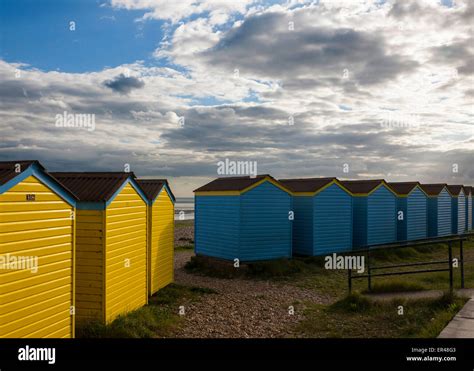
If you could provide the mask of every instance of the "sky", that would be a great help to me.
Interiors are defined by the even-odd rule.
[[[177,197],[192,196],[192,190],[218,176],[219,161],[249,161],[257,164],[258,174],[268,173],[277,178],[334,176],[344,179],[384,178],[391,181],[445,182],[451,184],[474,185],[474,1],[465,0],[322,0],[316,1],[294,0],[275,1],[253,0],[85,0],[67,1],[3,0],[0,4],[0,160],[39,159],[50,171],[122,171],[127,164],[138,177],[168,178]],[[94,122],[93,127],[67,127],[58,125],[58,117],[87,115]]]

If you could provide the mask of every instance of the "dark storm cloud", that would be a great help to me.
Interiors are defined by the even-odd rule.
[[[344,152],[363,155],[372,152],[385,156],[403,149],[404,147],[390,144],[391,133],[383,130],[379,122],[369,122],[358,125],[335,125],[318,130],[317,116],[295,116],[295,125],[288,125],[288,112],[271,108],[269,116],[265,109],[259,112],[259,107],[250,108],[234,107],[228,106],[224,108],[215,107],[205,110],[190,109],[181,113],[185,118],[186,125],[181,130],[173,130],[163,134],[163,138],[174,146],[183,147],[193,150],[203,150],[214,153],[233,151],[240,151],[244,153],[249,153],[261,151],[279,151],[293,148],[309,150],[316,148],[321,153],[326,153],[331,157]],[[255,110],[249,118],[250,110]]]
[[[471,36],[469,39],[456,42],[448,45],[444,45],[437,47],[431,49],[433,62],[438,63],[442,63],[454,66],[457,68],[459,74],[464,75],[474,75],[474,40]]]
[[[0,85],[0,100],[3,102],[16,102],[23,99],[37,99],[41,97],[40,89],[38,85],[31,82],[19,79],[17,80],[4,80]]]
[[[418,63],[405,57],[388,53],[384,40],[381,35],[342,28],[330,29],[308,25],[303,19],[300,23],[296,20],[295,31],[287,30],[288,16],[278,13],[269,13],[248,18],[238,27],[231,31],[213,48],[200,54],[208,63],[223,66],[231,70],[238,69],[242,75],[251,73],[283,80],[283,86],[298,88],[298,81],[304,89],[320,85],[334,83],[334,78],[339,77],[339,82],[345,68],[359,84],[366,85],[376,84],[392,79],[417,67]]]
[[[120,74],[113,79],[104,81],[103,85],[121,94],[129,94],[132,90],[137,89],[143,88],[146,84],[138,78],[132,76],[128,77],[123,74]]]
[[[396,1],[388,14],[389,17],[393,17],[397,19],[402,19],[406,17],[416,17],[423,13],[423,8],[415,1]]]

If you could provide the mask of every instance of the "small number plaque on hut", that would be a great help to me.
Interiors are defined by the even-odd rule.
[[[34,201],[36,200],[35,195],[36,194],[26,194],[26,201]]]

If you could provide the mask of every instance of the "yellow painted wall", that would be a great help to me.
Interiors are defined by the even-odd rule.
[[[106,278],[105,285],[106,298],[105,309],[105,318],[108,323],[120,314],[139,308],[147,303],[147,207],[145,202],[130,184],[127,184],[108,207],[105,212],[106,226],[106,260],[105,272]]]
[[[150,233],[149,260],[149,289],[150,295],[174,281],[174,205],[166,189],[163,189],[151,207],[149,206]]]
[[[0,196],[0,254],[27,257],[34,256],[38,257],[38,271],[35,273],[30,270],[8,270],[0,269],[0,337],[18,338],[33,337],[46,337],[69,338],[74,336],[74,317],[70,313],[70,309],[74,304],[74,268],[73,264],[74,254],[74,227],[73,208],[32,175]],[[26,194],[35,194],[35,201],[26,201]]]
[[[96,319],[103,320],[103,292],[104,288],[103,281],[103,251],[105,239],[104,234],[104,211],[98,210],[76,210],[76,321],[79,323],[85,320]]]

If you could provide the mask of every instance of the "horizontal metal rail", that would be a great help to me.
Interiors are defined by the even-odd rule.
[[[390,276],[425,273],[444,272],[449,272],[450,291],[453,291],[453,264],[452,245],[457,242],[459,243],[460,255],[461,281],[461,288],[464,288],[464,263],[463,242],[474,236],[474,232],[457,236],[450,236],[412,241],[405,241],[403,242],[379,245],[373,245],[366,249],[361,249],[355,250],[351,253],[366,255],[367,265],[367,274],[352,275],[352,269],[348,269],[348,280],[349,292],[352,292],[352,279],[368,278],[368,290],[372,291],[372,277]],[[435,244],[448,244],[448,260],[442,260],[399,264],[372,266],[370,264],[370,257],[371,253],[389,249],[393,249],[407,247],[415,247]],[[385,272],[372,274],[372,271],[378,270],[399,268],[434,265],[440,264],[448,264],[447,268],[428,269],[416,270],[403,270],[395,272]]]
[[[440,269],[422,270],[411,271],[395,272],[379,273],[368,275],[362,275],[352,276],[352,279],[364,278],[382,276],[402,275],[407,274],[425,273],[436,272],[443,272],[450,271],[450,269],[446,268],[442,269]]]
[[[370,268],[371,270],[384,269],[399,268],[403,267],[416,266],[431,265],[442,264],[446,264],[448,260],[441,260],[439,261],[425,262],[411,263],[395,265],[376,266]]]
[[[465,241],[468,239],[467,236],[461,236],[457,237],[453,237],[449,238],[444,237],[438,238],[424,239],[412,241],[408,241],[395,243],[375,245],[371,245],[366,249],[357,249],[352,252],[359,252],[364,253],[368,251],[384,250],[390,248],[395,248],[414,247],[428,245],[439,244],[443,244],[451,242],[456,242]]]

